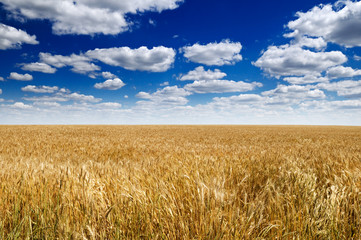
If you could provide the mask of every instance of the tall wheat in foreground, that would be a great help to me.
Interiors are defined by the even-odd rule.
[[[0,239],[361,239],[361,127],[249,126],[0,126]]]

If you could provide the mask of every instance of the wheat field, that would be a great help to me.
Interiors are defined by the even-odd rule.
[[[0,239],[361,239],[361,127],[279,126],[0,126]]]

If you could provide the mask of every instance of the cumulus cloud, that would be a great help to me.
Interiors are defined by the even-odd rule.
[[[312,75],[305,75],[307,76],[297,77],[285,77],[283,80],[288,82],[294,85],[299,85],[315,83],[324,82],[328,82],[329,80],[329,78],[328,77],[324,77]]]
[[[102,72],[102,77],[105,79],[113,79],[118,77],[110,72]]]
[[[101,101],[102,99],[101,98],[97,98],[91,95],[87,95],[73,92],[73,94],[70,90],[63,88],[54,87],[42,86],[38,87],[34,86],[28,86],[24,89],[30,91],[30,92],[39,93],[52,93],[52,95],[48,95],[39,97],[24,97],[23,99],[27,101],[38,102],[65,102],[69,101],[80,102],[84,103],[87,102],[96,103]]]
[[[2,94],[2,89],[0,89],[0,94]]]
[[[289,85],[290,86],[284,85],[278,85],[276,88],[271,90],[262,92],[262,95],[268,97],[266,104],[281,104],[298,103],[303,100],[322,99],[326,98],[326,96],[323,91],[322,91],[318,89],[311,89],[311,86]]]
[[[215,71],[209,70],[206,71],[203,66],[200,66],[198,67],[184,75],[180,75],[180,76],[178,79],[178,80],[183,81],[190,80],[194,81],[198,81],[205,80],[203,81],[212,80],[218,80],[223,78],[228,75],[227,74],[222,72],[218,69],[213,70]]]
[[[36,101],[51,102],[65,102],[70,101],[89,102],[99,102],[103,99],[99,98],[95,98],[95,97],[91,95],[87,95],[76,93],[58,93],[52,96],[34,97],[25,97],[23,98],[24,100],[38,102]]]
[[[101,83],[97,83],[93,86],[97,89],[110,90],[117,90],[125,86],[124,82],[120,79],[118,78],[114,78],[116,79],[110,79],[105,81],[105,82]]]
[[[115,0],[98,1],[96,0],[61,0],[49,0],[45,1],[41,0],[0,0],[4,4],[6,9],[14,15],[18,17],[24,17],[30,19],[49,19],[52,23],[53,33],[60,35],[65,34],[94,34],[98,33],[114,35],[126,31],[132,23],[126,20],[125,15],[129,13],[134,14],[147,11],[160,12],[164,10],[177,8],[183,0],[121,0],[123,1]]]
[[[113,48],[89,50],[84,54],[72,54],[68,56],[58,55],[54,55],[42,52],[39,55],[39,62],[36,63],[24,64],[22,68],[31,71],[39,71],[48,73],[52,73],[57,70],[53,68],[61,68],[69,66],[73,72],[83,74],[89,74],[89,77],[94,78],[100,74],[94,73],[100,70],[101,68],[93,63],[95,61],[100,61],[108,65],[122,67],[129,70],[135,70],[155,72],[163,72],[168,70],[174,62],[175,52],[172,48],[168,48],[161,46],[150,49],[145,47],[141,47],[137,49],[131,49],[128,47]],[[101,75],[106,79],[110,79],[117,78],[117,76],[109,72],[102,72]]]
[[[15,72],[11,72],[9,77],[7,78],[9,79],[21,81],[29,81],[33,80],[33,76],[29,74],[20,74]]]
[[[216,93],[237,92],[243,92],[250,91],[256,88],[256,87],[260,87],[263,85],[260,83],[256,82],[248,83],[241,81],[238,82],[226,80],[203,80],[199,81],[195,81],[194,83],[188,84],[184,86],[184,89],[191,92],[200,93]]]
[[[361,76],[361,70],[354,70],[353,68],[349,67],[339,66],[338,66],[328,69],[326,73],[329,78],[332,79],[343,78],[347,78],[357,76]]]
[[[326,41],[336,43],[348,47],[361,46],[361,1],[354,1],[346,0],[337,2],[333,5],[329,4],[316,6],[307,12],[296,12],[297,19],[288,23],[287,26],[292,32],[287,36],[292,37],[299,35],[304,35],[316,37],[323,37]]]
[[[316,86],[319,88],[325,89],[331,91],[336,91],[340,89],[350,88],[361,87],[361,80],[357,81],[347,80],[343,81],[341,81],[329,83],[321,83]]]
[[[332,101],[328,103],[331,105],[333,106],[331,107],[336,107],[342,109],[360,109],[361,107],[361,101],[359,100],[345,100],[341,101]]]
[[[25,109],[30,109],[34,108],[30,105],[25,104],[22,102],[17,102],[12,105],[10,105],[11,108],[20,109],[27,110]]]
[[[162,83],[161,82],[160,86],[169,86],[169,82],[167,81]]]
[[[94,105],[97,107],[99,107],[103,109],[106,108],[112,109],[121,108],[122,106],[122,104],[114,102],[103,102],[105,103],[101,103]]]
[[[22,44],[27,43],[25,44],[30,44],[35,45],[40,43],[36,40],[36,35],[31,36],[25,32],[25,31],[17,29],[13,27],[3,24],[0,23],[0,49],[3,50],[9,49],[20,48]]]
[[[263,97],[257,94],[241,94],[239,95],[227,97],[217,97],[213,98],[213,104],[220,106],[241,105],[246,105],[256,103],[261,103],[264,101],[265,97]]]
[[[172,48],[168,48],[163,46],[155,47],[149,49],[143,46],[137,49],[131,49],[128,47],[111,48],[103,49],[97,49],[86,52],[86,56],[103,62],[109,65],[122,67],[128,70],[136,70],[154,72],[164,72],[168,70],[171,66],[173,64],[176,53]]]
[[[48,86],[38,86],[32,85],[28,85],[20,89],[25,92],[40,93],[53,93],[59,90],[59,87],[55,86],[52,87]]]
[[[178,88],[177,86],[168,86],[164,88],[159,90],[158,90],[152,94],[144,92],[140,92],[135,96],[138,98],[149,100],[150,101],[140,101],[136,102],[139,104],[150,103],[165,105],[184,105],[188,103],[188,99],[186,97],[190,95],[191,95],[191,93],[182,88]]]
[[[336,66],[342,64],[347,61],[347,57],[343,53],[339,51],[323,52],[313,52],[309,50],[294,45],[290,45],[286,44],[281,46],[270,46],[263,54],[254,64],[255,66],[259,67],[263,70],[270,75],[278,78],[281,76],[295,76],[314,75],[318,75],[330,67]]]
[[[292,45],[303,47],[313,48],[317,50],[321,50],[327,47],[327,42],[321,37],[316,38],[312,38],[304,36],[298,37],[300,36],[296,36],[296,39],[292,41]],[[287,33],[285,36],[287,37]]]
[[[56,72],[56,69],[51,67],[51,66],[45,63],[34,62],[36,63],[23,64],[23,65],[21,69],[27,71],[48,73],[51,74]]]
[[[62,105],[56,102],[34,102],[33,106],[34,105],[42,107],[53,108],[55,107],[56,108],[62,107],[60,106]]]
[[[312,108],[319,110],[325,111],[326,110],[331,111],[334,113],[336,110],[336,115],[341,116],[339,115],[344,115],[346,112],[343,111],[341,112],[337,110],[351,110],[360,109],[361,111],[361,100],[357,99],[358,100],[346,100],[326,101],[311,101],[300,104],[301,107],[306,108],[306,109],[311,107]],[[355,113],[356,117],[360,113]],[[347,119],[350,116],[346,116]]]
[[[284,110],[288,111],[292,111],[302,105],[305,106],[310,106],[309,102],[318,102],[322,101],[326,97],[322,90],[317,89],[313,89],[309,86],[297,86],[293,85],[289,86],[283,85],[279,85],[274,89],[264,92],[260,94],[242,94],[233,96],[225,97],[215,97],[209,106],[213,106],[222,109],[227,109],[227,111],[231,112],[238,109],[246,109],[247,113],[254,111],[264,112],[265,111],[273,112],[277,114]]]
[[[40,53],[39,56],[41,62],[54,67],[59,68],[65,67],[68,66],[72,67],[71,71],[82,74],[85,74],[100,70],[100,67],[91,62],[91,58],[90,60],[87,56],[81,55],[71,54],[70,56],[54,55],[53,55],[49,53]]]
[[[84,102],[99,102],[102,100],[99,98],[95,98],[94,96],[90,95],[81,94],[77,93],[71,93],[69,94],[62,94],[65,98],[70,100]]]
[[[0,77],[0,81],[4,81],[4,78],[2,77]]]
[[[347,80],[343,81],[341,81],[330,83],[321,83],[316,86],[317,88],[324,89],[328,91],[332,91],[337,92],[337,95],[340,96],[348,98],[360,98],[361,96],[361,80],[357,81]]]
[[[219,43],[210,43],[206,45],[201,45],[197,43],[191,46],[188,46],[181,48],[181,52],[183,52],[185,57],[191,61],[197,63],[208,65],[214,65],[218,66],[227,65],[232,65],[242,60],[242,57],[240,53],[242,47],[241,43],[237,42],[232,42],[229,40],[224,40]]]

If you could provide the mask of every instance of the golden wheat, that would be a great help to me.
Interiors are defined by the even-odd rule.
[[[0,126],[0,239],[250,239],[361,239],[361,127],[250,126]]]

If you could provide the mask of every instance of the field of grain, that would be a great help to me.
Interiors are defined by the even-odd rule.
[[[255,126],[0,126],[0,239],[353,239],[361,239],[361,127]]]

